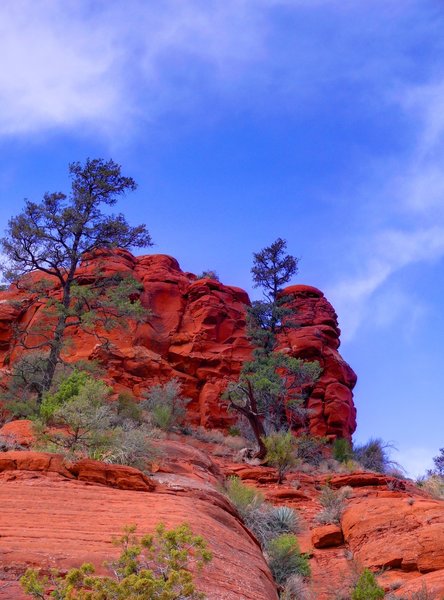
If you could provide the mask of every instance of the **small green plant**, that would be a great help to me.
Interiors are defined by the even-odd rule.
[[[229,476],[226,482],[226,491],[227,495],[233,504],[234,504],[242,518],[245,519],[252,511],[257,509],[264,503],[264,495],[255,489],[244,484],[242,482],[237,476]]]
[[[334,459],[341,463],[346,463],[353,458],[353,453],[352,448],[350,443],[347,439],[343,438],[336,438],[333,443],[332,454]]]
[[[266,462],[277,469],[278,473],[278,483],[282,483],[286,473],[296,464],[297,460],[295,455],[297,444],[296,440],[291,431],[272,433],[262,439],[266,448],[266,454],[265,458]]]
[[[306,555],[300,553],[298,542],[295,534],[282,534],[270,542],[267,548],[268,562],[271,571],[278,585],[283,586],[290,577],[294,575],[299,575],[306,577],[310,577],[310,567],[308,559]]]
[[[376,600],[384,598],[384,590],[379,586],[373,573],[367,569],[363,570],[351,594],[351,600]]]
[[[291,507],[285,506],[278,506],[271,509],[269,516],[269,527],[275,536],[285,533],[297,533],[300,528],[300,521],[298,515]]]
[[[176,379],[172,379],[164,384],[159,384],[152,387],[148,393],[147,398],[142,404],[142,407],[147,410],[150,414],[153,425],[165,431],[169,431],[182,425],[186,414],[186,406],[191,400],[182,396],[182,388],[180,382]]]
[[[40,417],[46,422],[50,421],[55,412],[60,408],[74,399],[79,395],[80,391],[88,382],[93,386],[98,386],[106,398],[110,390],[103,382],[95,382],[86,372],[75,370],[61,382],[56,392],[52,394],[46,393],[43,397],[40,408]],[[99,390],[97,388],[96,395]]]
[[[113,542],[121,548],[121,556],[108,564],[113,576],[101,577],[94,575],[94,567],[90,564],[84,564],[80,568],[70,570],[64,578],[54,570],[49,577],[40,575],[35,569],[28,569],[20,581],[23,590],[32,597],[41,600],[52,598],[59,600],[153,600],[159,599],[170,600],[199,600],[206,597],[196,589],[190,567],[194,566],[200,569],[212,559],[212,555],[202,537],[194,535],[188,525],[184,524],[170,530],[160,523],[154,533],[138,538],[135,534],[136,526],[126,526],[123,535]]]

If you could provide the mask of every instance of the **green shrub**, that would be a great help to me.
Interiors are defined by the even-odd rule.
[[[332,454],[334,459],[341,463],[346,463],[353,458],[353,453],[352,448],[350,443],[347,439],[341,438],[336,438],[333,443]]]
[[[384,590],[379,586],[373,573],[369,569],[364,569],[359,578],[351,594],[351,600],[376,600],[384,598]]]
[[[177,379],[172,379],[164,384],[159,384],[152,387],[147,395],[147,399],[142,403],[142,407],[147,410],[150,414],[153,425],[165,431],[169,431],[183,424],[184,419],[186,415],[186,407],[191,399],[181,396],[182,390],[181,385]]]
[[[275,536],[285,533],[297,533],[300,529],[300,521],[298,515],[291,507],[285,506],[277,506],[279,507],[274,507],[270,510],[269,519],[269,527]]]
[[[44,421],[50,421],[55,411],[78,396],[80,391],[87,382],[93,382],[98,384],[102,391],[108,390],[105,395],[109,395],[110,388],[107,388],[103,382],[95,382],[86,372],[74,370],[68,377],[62,380],[56,392],[51,394],[47,393],[43,398],[40,408],[40,415]]]
[[[54,571],[50,579],[41,575],[34,569],[28,569],[20,581],[21,585],[25,592],[34,598],[44,600],[51,597],[60,600],[153,600],[157,599],[174,600],[194,600],[203,599],[204,595],[196,590],[190,568],[193,564],[200,569],[213,558],[201,536],[194,536],[190,528],[186,523],[168,531],[162,523],[156,529],[154,534],[138,538],[135,534],[135,526],[126,527],[123,534],[115,543],[120,546],[122,551],[120,557],[108,564],[113,576],[104,577],[94,576],[94,566],[86,563],[77,569],[71,569],[64,578]]]
[[[284,585],[291,575],[299,575],[306,577],[310,577],[310,567],[307,556],[300,553],[298,542],[295,534],[284,534],[277,537],[269,543],[267,550],[269,567],[278,585]]]
[[[119,422],[132,421],[139,424],[143,419],[143,411],[141,406],[130,392],[121,392],[118,396],[115,408],[118,423]]]
[[[265,459],[268,464],[276,468],[278,472],[278,483],[282,483],[285,475],[296,463],[297,461],[295,453],[297,445],[296,439],[290,431],[278,432],[272,433],[262,439],[266,448],[266,454]]]
[[[264,501],[264,496],[257,490],[244,484],[237,476],[229,476],[226,482],[226,491],[227,495],[233,504],[234,504],[242,518],[246,518],[250,512],[261,506]]]

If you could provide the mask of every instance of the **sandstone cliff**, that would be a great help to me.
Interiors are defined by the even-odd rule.
[[[95,337],[80,330],[70,332],[70,339],[65,351],[66,360],[99,360],[106,370],[108,378],[116,390],[128,389],[139,398],[152,384],[176,377],[183,383],[184,391],[193,400],[189,406],[189,420],[207,427],[225,427],[234,418],[227,414],[221,395],[228,381],[236,378],[244,361],[251,356],[251,348],[246,337],[245,310],[250,301],[245,291],[210,279],[197,279],[195,275],[183,272],[174,258],[164,255],[151,255],[136,257],[126,251],[99,252],[78,270],[77,277],[80,284],[118,274],[131,275],[144,286],[139,299],[151,313],[144,323],[127,322],[110,334],[110,344],[105,347],[100,345]],[[297,284],[283,290],[294,313],[298,327],[281,336],[279,347],[295,356],[320,361],[323,372],[308,400],[310,411],[310,429],[313,434],[350,438],[356,427],[352,390],[356,382],[356,375],[338,352],[340,331],[334,309],[318,289]],[[32,294],[13,285],[8,291],[0,292],[0,365],[4,376],[24,350],[12,340],[13,327],[17,324],[31,332],[45,323],[44,304],[33,302]],[[51,295],[59,294],[56,286]]]

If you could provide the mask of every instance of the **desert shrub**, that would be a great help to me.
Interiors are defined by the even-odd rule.
[[[165,431],[170,431],[182,424],[186,415],[186,406],[191,400],[182,396],[182,388],[180,382],[176,379],[172,379],[164,384],[159,384],[152,387],[147,395],[147,399],[143,401],[142,407],[147,410],[150,414],[153,425]]]
[[[434,465],[434,469],[430,470],[426,473],[430,476],[437,475],[444,478],[444,448],[440,448],[440,451],[439,449],[440,454],[433,458]]]
[[[276,536],[285,533],[297,533],[300,529],[300,520],[296,512],[291,507],[285,506],[280,506],[276,507],[273,507],[269,515],[270,528]]]
[[[266,454],[265,459],[267,463],[276,468],[278,472],[278,483],[282,483],[285,475],[296,463],[297,459],[295,453],[297,445],[296,440],[291,431],[281,432],[275,432],[263,438],[263,441],[266,448]]]
[[[412,593],[409,600],[436,600],[436,598],[435,594],[431,593],[428,589],[425,583],[422,583],[421,589],[417,591]]]
[[[294,575],[300,575],[304,577],[309,577],[310,573],[310,567],[307,556],[300,553],[298,542],[295,534],[282,534],[271,541],[267,547],[268,563],[271,571],[277,584],[283,586],[289,578]]]
[[[306,434],[296,437],[296,457],[305,462],[315,466],[319,465],[323,459],[324,455],[324,449],[327,442],[326,438],[310,436]]]
[[[138,468],[143,471],[146,470],[148,463],[156,459],[159,455],[158,450],[154,448],[151,441],[152,437],[152,432],[145,427],[132,425],[131,422],[126,422],[122,426],[114,428],[111,432],[107,445],[97,458],[107,463],[127,465]]]
[[[220,281],[219,276],[213,269],[207,269],[201,273],[198,274],[200,275],[196,275],[196,279],[212,279],[215,281]]]
[[[332,450],[332,454],[334,459],[341,463],[344,463],[353,458],[353,453],[352,448],[350,443],[347,439],[343,438],[336,438],[333,443]]]
[[[88,380],[76,396],[66,403],[53,411],[51,418],[52,428],[47,428],[44,421],[36,422],[35,427],[36,436],[39,443],[48,445],[48,449],[57,448],[75,456],[91,456],[91,452],[106,451],[110,444],[113,414],[111,408],[105,401],[107,389],[102,383]]]
[[[201,272],[198,276],[197,274],[197,279],[211,279],[216,281],[220,281],[219,277],[216,271],[214,270],[208,269]]]
[[[295,574],[289,577],[286,582],[283,590],[280,596],[281,600],[311,600],[312,596],[308,588],[303,576]]]
[[[17,360],[13,365],[9,381],[1,393],[1,399],[7,409],[14,417],[21,418],[29,418],[38,414],[39,410],[37,396],[43,391],[43,384],[44,370],[47,362],[48,354],[41,352],[29,352]]]
[[[315,517],[315,522],[322,524],[328,524],[339,523],[345,507],[345,500],[350,494],[352,490],[348,487],[344,487],[338,490],[333,489],[328,485],[323,487],[319,499],[319,500],[324,509]]]
[[[351,594],[351,600],[376,600],[384,598],[384,590],[379,586],[373,573],[367,569],[363,570]]]
[[[118,395],[115,407],[117,422],[134,421],[132,422],[139,423],[143,421],[143,411],[141,406],[130,392],[122,392]]]
[[[212,559],[206,543],[200,536],[194,536],[190,528],[186,523],[168,531],[162,523],[156,528],[155,533],[138,538],[135,534],[136,526],[126,526],[122,536],[114,542],[121,547],[121,556],[116,560],[107,564],[113,575],[102,577],[94,575],[94,567],[90,564],[85,564],[77,569],[71,569],[64,578],[55,571],[51,573],[51,578],[41,575],[34,569],[28,569],[20,581],[22,587],[27,594],[36,599],[56,598],[60,600],[103,600],[107,599],[120,600],[153,600],[161,598],[167,600],[197,600],[205,597],[196,589],[190,567],[194,565],[200,569]]]
[[[235,506],[243,519],[247,517],[249,513],[262,505],[264,501],[264,496],[257,490],[244,484],[238,477],[231,476],[227,479],[225,488],[227,496]]]
[[[88,393],[92,393],[96,396],[99,393],[103,392],[104,399],[108,396],[111,390],[102,382],[93,380],[86,372],[74,370],[69,376],[62,380],[56,392],[52,393],[47,393],[43,398],[40,408],[40,416],[45,421],[50,421],[56,410],[69,402],[78,396],[81,389],[82,389],[88,381],[92,387],[97,388],[93,391],[90,386]]]
[[[439,499],[444,499],[444,477],[437,475],[431,475],[419,478],[415,483],[428,494],[433,497]]]
[[[0,452],[6,452],[12,450],[21,450],[25,448],[22,445],[18,443],[14,436],[10,435],[0,435]]]
[[[367,443],[353,447],[353,458],[365,469],[381,473],[387,473],[390,469],[400,467],[396,462],[390,459],[389,454],[389,450],[395,448],[392,444],[384,442],[384,441],[378,438],[372,438]]]

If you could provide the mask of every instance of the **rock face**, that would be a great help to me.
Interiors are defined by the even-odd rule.
[[[190,396],[189,416],[192,421],[208,427],[226,427],[234,418],[227,414],[221,395],[228,381],[236,379],[243,362],[251,356],[251,348],[246,336],[246,308],[250,301],[245,291],[210,279],[197,279],[195,275],[182,272],[175,258],[163,255],[134,256],[127,251],[115,250],[111,252],[100,252],[78,269],[77,276],[80,284],[119,274],[130,275],[144,286],[139,298],[150,314],[143,323],[127,322],[108,335],[109,345],[100,345],[94,336],[72,328],[65,354],[67,360],[99,360],[106,370],[110,381],[116,390],[129,390],[138,398],[153,384],[176,377],[182,382],[186,396]],[[279,348],[296,356],[321,362],[323,372],[307,402],[311,411],[310,429],[313,434],[350,438],[356,426],[352,392],[357,377],[338,352],[340,334],[334,309],[318,289],[300,285],[284,289],[290,308],[294,309],[297,327],[281,337]],[[12,341],[12,331],[16,325],[34,335],[29,338],[35,342],[42,341],[38,329],[48,321],[43,304],[35,301],[31,293],[13,287],[0,294],[0,366],[5,374],[24,350]],[[59,292],[56,286],[50,295],[56,296]]]
[[[170,528],[185,522],[189,523],[194,533],[206,538],[214,559],[196,578],[197,584],[209,600],[277,600],[276,587],[258,544],[241,523],[233,507],[216,488],[218,470],[209,457],[196,449],[167,442],[162,456],[164,468],[170,474],[164,482],[162,474],[149,478],[139,472],[139,482],[150,479],[147,489],[137,485],[135,477],[136,469],[101,464],[91,460],[65,465],[60,456],[26,451],[4,453],[0,467],[0,501],[2,505],[0,516],[0,600],[25,599],[16,580],[28,567],[53,568],[63,571],[91,561],[101,573],[107,573],[102,563],[115,557],[119,552],[111,542],[112,537],[118,536],[125,525],[136,524],[140,534],[151,532],[160,521]],[[179,452],[188,466],[186,472],[175,473],[180,466],[173,460]],[[122,488],[122,469],[126,469],[133,485]],[[103,467],[107,469],[105,481]]]

